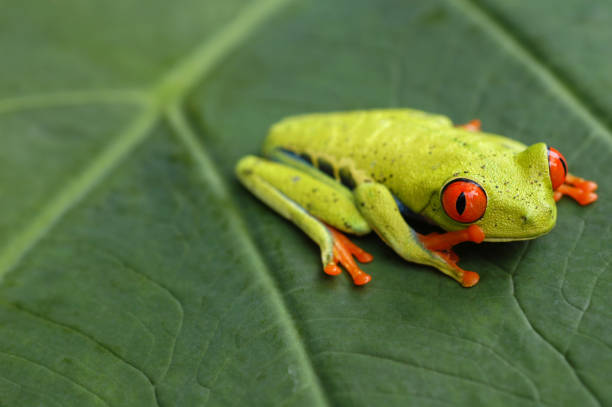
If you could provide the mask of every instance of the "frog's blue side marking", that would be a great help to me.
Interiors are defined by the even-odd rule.
[[[312,157],[308,154],[306,153],[302,153],[298,155],[307,163],[312,165]]]
[[[318,157],[315,162],[309,154],[305,153],[297,153],[291,150],[284,148],[277,148],[280,152],[287,155],[293,159],[318,169],[319,170],[332,178],[338,181],[348,188],[352,190],[357,186],[351,172],[348,168],[343,167],[338,170],[338,179],[334,175],[334,169],[332,164],[323,158]],[[414,212],[398,199],[393,193],[393,197],[403,218],[407,222],[413,221],[422,222],[426,222],[426,219],[422,216]]]
[[[350,170],[351,169],[345,168],[347,167],[343,167],[339,169],[338,173],[340,178],[340,182],[345,186],[351,190],[352,190],[356,187],[356,183]]]
[[[298,154],[293,151],[290,150],[285,148],[278,148],[278,152],[279,151],[287,155],[296,160],[298,160],[304,163],[312,166],[312,160],[310,159],[307,160],[305,157],[306,156],[310,158],[307,154],[301,155]]]
[[[408,222],[413,221],[426,222],[426,219],[422,216],[414,212],[399,200],[399,198],[393,194],[392,194],[395,201],[397,205],[398,209],[404,220]]]
[[[320,157],[317,159],[318,169],[332,178],[335,178],[334,173],[334,169],[331,163],[325,159]]]
[[[333,179],[339,182],[346,187],[352,190],[357,186],[353,175],[349,168],[345,167],[340,168],[336,171],[333,163],[322,157],[313,157],[307,153],[298,153],[286,148],[278,148],[279,152],[288,156],[292,159],[308,165],[317,169],[321,172]]]

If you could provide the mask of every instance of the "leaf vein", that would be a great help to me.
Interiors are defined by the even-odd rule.
[[[596,405],[601,405],[600,401],[595,395],[591,388],[587,386],[587,385],[577,373],[576,369],[568,359],[565,354],[542,335],[531,322],[522,306],[516,293],[516,286],[514,273],[510,273],[510,277],[512,284],[512,298],[514,298],[516,307],[519,311],[519,314],[523,317],[524,321],[533,333],[543,341],[553,352],[557,354],[562,361],[567,365],[577,381],[584,389],[588,395],[592,398]],[[521,261],[518,261],[513,271],[516,271]]]
[[[114,104],[118,103],[147,105],[148,101],[148,96],[145,92],[127,89],[105,90],[79,90],[56,92],[45,94],[39,94],[11,97],[0,100],[0,115],[8,113],[13,113],[21,111],[28,110],[62,106],[74,106],[99,103]]]
[[[176,106],[168,111],[168,120],[177,137],[187,150],[191,153],[205,183],[214,193],[226,202],[225,208],[231,228],[237,231],[238,238],[236,243],[244,247],[252,261],[253,268],[261,279],[263,286],[268,288],[269,292],[268,297],[278,310],[280,318],[283,322],[287,333],[291,339],[289,343],[294,345],[297,356],[313,386],[313,391],[320,405],[330,405],[325,393],[324,388],[316,373],[311,359],[308,354],[304,340],[300,334],[286,302],[271,272],[259,253],[243,221],[223,183],[219,171],[205,149],[197,139],[181,110]]]
[[[494,389],[499,392],[518,398],[536,403],[536,400],[500,387],[490,382],[481,381],[470,377],[457,375],[409,361],[395,358],[390,356],[370,353],[350,351],[339,351],[325,350],[315,355],[314,357],[319,357],[323,355],[338,355],[353,356],[377,359],[414,368],[428,372],[430,372],[454,379],[475,384],[479,386],[483,386]]]
[[[23,356],[12,353],[6,352],[0,350],[0,354],[6,355],[7,357],[11,357],[23,362],[25,362],[37,366],[41,367],[43,370],[51,372],[53,374],[63,378],[67,381],[73,384],[77,387],[81,389],[86,393],[91,395],[105,405],[111,407],[101,396],[97,394],[92,390],[85,386],[77,382],[73,379],[60,372],[57,371],[45,365],[35,361],[29,359]]]
[[[136,116],[130,125],[115,138],[93,161],[79,176],[67,183],[33,219],[0,252],[0,281],[8,271],[15,267],[24,255],[62,218],[65,213],[79,202],[134,150],[136,146],[143,142],[164,111],[179,103],[188,91],[223,58],[267,18],[279,9],[288,0],[265,0],[248,7],[215,35],[184,57],[155,83],[148,94],[150,99],[142,113]],[[64,94],[65,99],[75,98],[75,94]]]
[[[58,222],[68,210],[75,206],[80,201],[111,172],[114,167],[121,161],[145,138],[147,131],[151,129],[157,119],[157,115],[154,109],[148,108],[141,114],[117,137],[106,147],[80,175],[66,184],[50,201],[42,210],[33,217],[32,221],[11,240],[0,252],[0,279],[19,262],[23,255],[27,252]]]
[[[595,280],[591,288],[587,304],[584,309],[581,310],[580,316],[576,324],[574,336],[570,341],[564,353],[566,355],[568,352],[575,336],[581,333],[580,327],[582,323],[585,314],[590,308],[592,300],[593,293],[602,275],[607,271],[609,264],[607,261],[597,275]],[[612,349],[608,344],[605,345]],[[606,342],[600,341],[604,344]]]
[[[74,326],[70,325],[54,320],[47,316],[38,313],[19,304],[4,304],[29,315],[34,318],[47,324],[65,329],[93,343],[104,350],[124,364],[144,377],[151,387],[153,397],[156,401],[156,405],[159,406],[155,391],[155,387],[151,378],[142,370],[118,354],[107,346],[101,343],[93,337]]]
[[[0,380],[4,381],[13,385],[20,388],[23,392],[31,394],[48,400],[52,402],[52,405],[61,406],[62,404],[57,401],[53,396],[47,394],[35,392],[28,389],[31,387],[14,381],[3,375],[0,375]]]
[[[163,381],[171,364],[176,346],[176,342],[181,332],[184,320],[184,308],[179,298],[169,289],[143,272],[141,272],[119,256],[112,253],[104,252],[105,255],[117,263],[124,269],[145,279],[149,283],[156,287],[167,295],[170,299],[170,301],[174,302],[177,306],[180,313],[180,318],[176,333],[173,335],[172,346],[168,360],[168,361],[159,378],[159,382]]]
[[[199,378],[199,372],[201,368],[204,364],[204,361],[208,353],[211,344],[215,339],[217,334],[221,328],[223,322],[228,315],[230,315],[236,305],[238,305],[239,301],[246,293],[250,291],[256,287],[255,285],[251,285],[240,292],[232,302],[229,308],[217,319],[216,319],[214,327],[209,340],[204,347],[200,360],[198,367],[198,371],[197,375]],[[225,364],[230,356],[227,356],[215,376],[211,381],[211,383],[214,383],[222,370]],[[200,385],[209,388],[213,385],[205,385],[201,382]],[[251,341],[246,342],[250,343]]]
[[[525,43],[525,39],[513,33],[509,30],[519,31],[514,27],[507,27],[492,11],[485,8],[480,2],[473,0],[446,0],[476,23],[493,38],[505,48],[507,52],[529,69],[539,80],[562,100],[575,113],[586,123],[595,130],[596,134],[607,144],[612,145],[612,129],[607,125],[605,120],[597,115],[595,109],[584,100],[584,96],[577,91],[566,78],[539,58],[533,47]]]
[[[489,352],[507,366],[518,373],[519,376],[524,379],[533,394],[534,399],[539,403],[541,403],[540,393],[534,381],[524,372],[505,358],[500,355],[494,348],[490,346],[472,339],[451,334],[428,327],[425,327],[412,324],[405,321],[400,321],[399,324],[408,327],[423,331],[428,331],[441,336],[447,337],[453,340],[458,340],[473,344]],[[316,322],[318,321],[351,320],[361,321],[369,323],[376,322],[380,322],[380,320],[375,321],[361,317],[327,317],[323,318],[308,319],[303,321],[303,323]],[[396,320],[393,324],[398,324]]]
[[[560,291],[563,298],[567,304],[579,311],[583,314],[587,307],[580,307],[571,302],[568,298],[565,292],[565,286],[567,274],[567,270],[569,265],[569,261],[573,253],[576,249],[580,240],[584,233],[586,227],[586,223],[584,219],[580,219],[580,223],[579,230],[574,241],[574,243],[570,249],[565,255],[565,260],[563,266]]]

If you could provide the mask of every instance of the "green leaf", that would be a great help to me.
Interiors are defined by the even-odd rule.
[[[610,160],[612,149],[611,6],[605,2],[502,0],[460,0],[295,2],[279,0],[239,1],[124,1],[103,4],[73,0],[60,2],[3,2],[0,18],[0,324],[0,406],[391,405],[612,405],[611,247]],[[374,278],[368,286],[356,289],[345,275],[330,279],[322,274],[318,248],[299,231],[245,191],[235,179],[232,168],[241,156],[258,152],[270,124],[295,113],[393,106],[411,107],[446,114],[458,123],[479,117],[487,130],[530,143],[544,141],[564,152],[573,173],[598,181],[600,201],[584,208],[566,199],[559,202],[559,222],[551,234],[529,242],[471,245],[459,249],[463,266],[481,273],[480,285],[466,290],[434,269],[404,262],[374,236],[355,240],[376,256],[365,268]]]

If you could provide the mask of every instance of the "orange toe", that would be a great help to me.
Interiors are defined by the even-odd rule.
[[[353,253],[353,254],[358,261],[362,263],[368,263],[372,261],[373,261],[373,256],[370,254],[360,249],[361,251],[361,253]]]
[[[586,180],[580,177],[578,177],[568,173],[565,179],[565,183],[572,185],[578,188],[588,192],[592,192],[598,189],[598,184],[592,181]]]
[[[325,265],[324,272],[327,274],[333,276],[341,274],[342,270],[334,263],[331,263],[326,266]]]
[[[465,287],[471,287],[475,285],[479,282],[479,275],[475,272],[461,269],[457,264],[459,258],[457,254],[452,251],[452,247],[460,243],[469,241],[476,243],[480,243],[484,241],[485,235],[482,229],[476,225],[472,225],[462,230],[443,233],[431,233],[427,235],[417,235],[425,247],[435,253],[445,261],[455,272],[454,277]]]
[[[565,183],[559,186],[554,192],[554,198],[557,202],[563,195],[569,196],[581,205],[587,205],[593,203],[598,199],[598,195],[594,192],[598,187],[597,183],[573,175],[568,173],[565,178]]]
[[[465,287],[471,287],[477,284],[479,280],[479,276],[477,273],[470,271],[464,270],[463,273],[463,279],[461,284]]]
[[[558,188],[556,192],[560,192],[561,194],[569,196],[581,205],[587,205],[594,202],[598,199],[598,195],[596,193],[581,189],[580,188],[571,186],[567,184],[563,184]]]
[[[371,276],[365,273],[362,273],[362,274],[353,279],[355,285],[361,286],[359,285],[364,285],[371,281]]]
[[[337,266],[337,262],[341,264],[351,276],[355,285],[364,285],[371,281],[371,276],[361,270],[354,260],[353,256],[361,262],[369,262],[373,260],[373,256],[357,246],[341,233],[327,224],[327,227],[332,235],[334,241],[333,254],[333,262],[327,265],[323,270],[330,275],[336,275],[341,273],[341,269]]]
[[[470,241],[476,243],[480,243],[484,241],[485,235],[483,229],[476,225],[470,225],[467,229],[467,237],[466,241]]]

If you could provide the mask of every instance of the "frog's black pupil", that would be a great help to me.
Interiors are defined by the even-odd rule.
[[[459,215],[462,215],[466,207],[466,200],[464,192],[461,192],[461,193],[457,199],[456,204],[456,209]]]
[[[565,175],[567,175],[567,166],[564,159],[560,157],[560,159],[562,166],[563,166]]]

